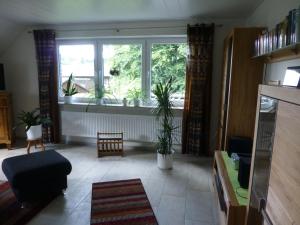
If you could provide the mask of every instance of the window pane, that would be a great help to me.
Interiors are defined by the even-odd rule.
[[[183,43],[178,43],[180,44],[174,43],[176,44],[153,44],[151,50],[151,90],[153,90],[156,84],[161,80],[165,84],[172,75],[175,80],[173,86],[176,92],[171,96],[175,99],[183,99],[184,95],[185,87],[186,61],[186,51],[187,45]]]
[[[104,79],[104,88],[107,93],[111,95],[115,98],[120,99],[127,97],[128,91],[135,89],[141,89],[142,60],[142,44],[107,44],[103,46]]]
[[[90,44],[84,44],[80,45],[59,45],[59,61],[60,74],[61,82],[62,86],[65,86],[65,83],[70,75],[73,74],[74,81],[76,86],[79,93],[74,96],[78,97],[88,97],[90,93],[94,93],[94,89],[95,85],[94,80],[94,70],[95,72],[94,63],[95,58],[94,53],[94,45]]]

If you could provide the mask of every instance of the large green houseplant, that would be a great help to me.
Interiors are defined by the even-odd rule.
[[[161,127],[158,134],[157,153],[158,167],[162,169],[168,169],[172,168],[172,163],[173,161],[172,156],[174,152],[172,148],[173,142],[173,134],[176,127],[174,127],[173,122],[174,115],[173,110],[173,105],[170,97],[173,91],[172,87],[173,79],[171,76],[167,83],[160,82],[154,87],[153,93],[157,102],[155,109],[153,111],[157,118],[159,122]]]
[[[48,117],[43,117],[40,113],[39,109],[37,108],[35,109],[27,112],[25,111],[24,110],[19,113],[17,117],[19,121],[20,121],[18,125],[25,125],[25,129],[28,141],[29,140],[34,140],[38,139],[42,137],[42,125],[50,125],[51,123],[51,119]]]

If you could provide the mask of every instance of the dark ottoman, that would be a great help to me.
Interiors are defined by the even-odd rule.
[[[8,158],[3,160],[2,165],[2,169],[7,178],[16,197],[19,202],[31,202],[41,198],[45,198],[62,193],[62,190],[67,188],[67,175],[71,173],[72,167],[69,161],[60,154],[53,150],[49,150],[40,152]]]

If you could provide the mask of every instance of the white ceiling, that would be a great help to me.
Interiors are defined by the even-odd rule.
[[[170,20],[179,19],[202,18],[243,18],[251,13],[263,0],[0,0],[0,16],[4,19],[27,25],[56,24],[98,22],[129,21],[152,20]]]
[[[263,0],[0,0],[0,57],[3,55],[5,50],[12,44],[15,39],[27,26],[36,25],[54,25],[77,24],[96,23],[142,21],[159,21],[163,20],[167,21],[176,20],[191,20],[208,19],[212,20],[217,19],[243,19],[250,15]]]

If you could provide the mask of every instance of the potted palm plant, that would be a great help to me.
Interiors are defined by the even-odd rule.
[[[71,104],[72,102],[72,96],[78,93],[76,86],[73,81],[73,75],[72,72],[68,79],[66,84],[66,88],[63,88],[64,98],[64,102],[68,104]]]
[[[157,104],[153,111],[157,118],[160,124],[161,128],[158,135],[157,152],[157,159],[158,167],[162,169],[171,169],[173,164],[173,154],[174,152],[172,148],[173,140],[173,132],[177,127],[173,127],[173,120],[174,116],[172,107],[173,105],[170,99],[170,95],[173,93],[172,86],[173,78],[171,77],[167,83],[158,82],[155,86],[153,93],[157,102]]]
[[[33,140],[40,139],[42,136],[42,125],[50,125],[51,123],[51,121],[49,117],[45,117],[41,116],[38,108],[28,112],[24,111],[21,111],[18,115],[17,117],[20,121],[21,122],[17,125],[25,125],[25,129],[28,141],[29,140]]]

